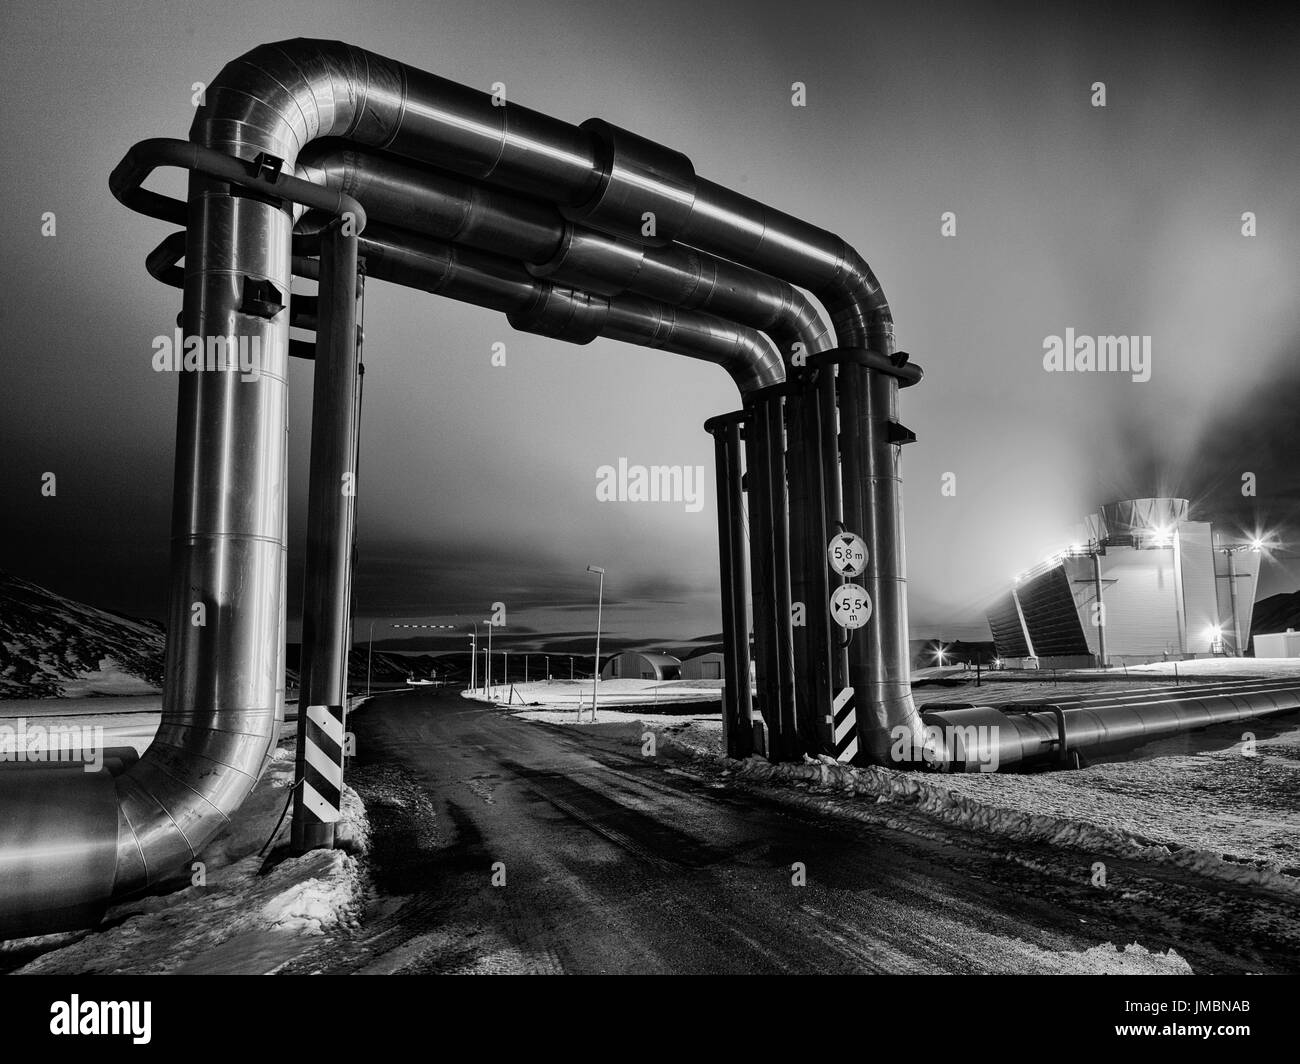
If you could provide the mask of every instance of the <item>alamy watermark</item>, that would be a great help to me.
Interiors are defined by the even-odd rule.
[[[1129,373],[1133,382],[1144,383],[1150,379],[1152,368],[1152,338],[1148,336],[1076,336],[1074,328],[1066,328],[1064,336],[1050,335],[1043,340],[1043,369],[1048,372],[1108,372]]]
[[[178,327],[172,336],[158,335],[152,342],[152,367],[157,372],[238,372],[242,382],[253,382],[260,378],[263,368],[271,360],[265,356],[273,353],[274,339],[265,351],[261,336],[232,335],[184,336]]]
[[[896,764],[913,764],[924,762],[928,764],[947,765],[960,761],[968,765],[977,764],[979,772],[997,773],[1000,761],[999,725],[925,725],[917,734],[909,726],[899,725],[891,729],[890,760]]]
[[[703,489],[705,466],[649,466],[629,464],[628,458],[619,457],[617,466],[603,465],[596,470],[596,499],[601,502],[664,502],[683,503],[687,513],[698,513],[704,506]]]
[[[60,724],[28,724],[27,718],[19,717],[16,724],[0,723],[0,762],[25,763],[66,763],[83,762],[85,772],[97,772],[103,767],[104,727]]]

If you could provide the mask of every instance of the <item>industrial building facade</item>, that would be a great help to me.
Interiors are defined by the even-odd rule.
[[[1231,542],[1217,534],[1208,522],[1189,521],[1187,499],[1155,498],[1114,503],[1085,519],[1086,540],[1056,554],[1017,578],[1013,587],[998,599],[987,615],[998,656],[1010,667],[1088,667],[1244,653],[1247,647],[1260,559],[1258,544]]]

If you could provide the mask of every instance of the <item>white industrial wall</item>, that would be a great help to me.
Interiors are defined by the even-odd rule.
[[[681,669],[681,678],[686,679],[722,679],[724,666],[723,657],[721,653],[710,653],[682,661]]]
[[[1289,631],[1284,633],[1258,634],[1254,636],[1254,657],[1259,658],[1300,658],[1300,632]]]
[[[1208,523],[1190,522],[1180,527],[1179,534],[1188,652],[1200,655],[1211,654],[1216,634],[1211,630],[1222,624],[1227,625],[1229,617],[1228,613],[1220,613],[1217,595],[1211,527]]]
[[[1157,656],[1180,653],[1180,644],[1175,586],[1173,548],[1135,550],[1130,548],[1109,548],[1101,560],[1108,655]],[[1096,633],[1089,610],[1081,615],[1091,648],[1095,647]],[[1087,578],[1091,581],[1091,561],[1079,558],[1087,567]]]

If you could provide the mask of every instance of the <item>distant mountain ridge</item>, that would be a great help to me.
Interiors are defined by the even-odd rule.
[[[101,609],[59,595],[35,584],[0,570],[0,698],[39,698],[92,694],[144,694],[161,690],[166,633],[160,624]]]

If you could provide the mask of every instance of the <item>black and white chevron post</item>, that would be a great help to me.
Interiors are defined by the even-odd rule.
[[[344,713],[343,706],[309,705],[302,724],[305,730],[305,763],[301,785],[301,801],[304,812],[324,824],[334,824],[340,820],[341,796],[343,783]]]
[[[859,750],[856,720],[856,713],[853,687],[844,687],[833,699],[833,736],[836,761],[850,763]]]

